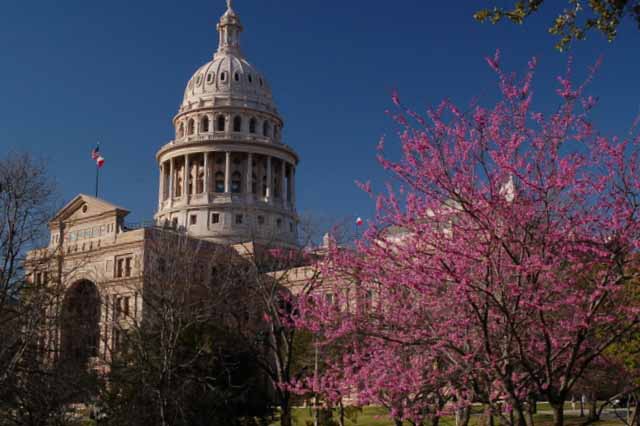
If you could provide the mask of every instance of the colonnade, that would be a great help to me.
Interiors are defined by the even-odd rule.
[[[257,199],[269,203],[279,200],[284,204],[295,206],[295,165],[279,157],[251,153],[226,151],[189,154],[173,157],[160,164],[159,206],[161,210],[167,200],[172,203],[179,200],[202,197],[212,194],[239,194],[252,195]]]

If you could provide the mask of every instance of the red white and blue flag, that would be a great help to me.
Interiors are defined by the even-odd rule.
[[[98,168],[102,168],[104,164],[105,160],[103,156],[101,155],[100,151],[100,147],[99,142],[96,147],[92,150],[91,154],[91,158],[95,161]]]

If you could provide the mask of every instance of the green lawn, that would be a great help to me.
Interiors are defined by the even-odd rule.
[[[364,407],[362,412],[358,414],[355,422],[347,418],[345,421],[345,426],[393,426],[393,422],[387,416],[387,410],[381,407]],[[313,424],[313,416],[310,408],[295,408],[293,414],[294,426],[305,426]],[[535,426],[550,426],[554,423],[551,414],[538,414],[534,416]],[[565,426],[580,426],[585,420],[585,418],[565,414]],[[593,424],[593,426],[622,426],[621,422],[608,420],[599,422]],[[445,417],[440,420],[440,426],[456,426],[453,417]],[[469,426],[477,426],[481,416],[472,416]],[[542,411],[551,411],[547,403],[540,403],[538,409]],[[276,421],[269,426],[277,426],[280,424]],[[337,419],[338,414],[336,411],[333,418]],[[570,409],[570,403],[565,408]],[[498,420],[495,425],[499,425]],[[472,410],[476,412],[479,410]]]

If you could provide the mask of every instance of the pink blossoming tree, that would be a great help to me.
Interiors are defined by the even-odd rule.
[[[429,418],[434,424],[440,414],[468,407],[471,402],[484,402],[492,415],[502,416],[511,424],[524,425],[534,396],[550,401],[556,426],[563,426],[563,404],[578,379],[607,348],[637,328],[640,310],[626,302],[635,282],[640,225],[640,140],[632,131],[625,139],[609,138],[599,133],[587,117],[596,100],[584,94],[589,79],[575,87],[568,76],[559,78],[560,107],[548,116],[532,109],[534,60],[521,80],[501,70],[498,54],[487,62],[498,76],[501,99],[491,108],[474,105],[464,113],[447,100],[425,117],[404,107],[394,94],[402,157],[395,162],[380,151],[379,163],[398,180],[377,197],[377,215],[353,249],[333,246],[322,267],[324,293],[330,285],[333,296],[301,299],[296,319],[298,325],[316,333],[321,345],[332,345],[334,358],[326,361],[321,377],[307,377],[292,386],[323,393],[329,401],[332,396],[350,394],[361,404],[373,403],[391,406],[393,417],[420,423]],[[369,184],[361,186],[372,194]]]

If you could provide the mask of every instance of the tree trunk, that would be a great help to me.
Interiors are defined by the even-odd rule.
[[[342,399],[340,399],[339,404],[339,426],[345,426],[345,422],[344,421],[345,417],[345,413],[344,406]]]
[[[394,425],[397,426],[403,426],[403,423],[401,419],[395,418],[392,420],[394,421]]]
[[[431,416],[431,426],[439,426],[439,424],[440,416],[436,415],[432,415],[434,416]]]
[[[280,424],[282,426],[292,426],[291,407],[287,404],[289,403],[282,403],[280,409],[281,407]]]
[[[596,396],[593,392],[589,398],[589,413],[588,418],[589,422],[594,422],[599,420],[599,418],[597,408],[597,400]]]
[[[471,407],[469,406],[467,407],[461,408],[457,410],[456,411],[456,426],[468,426],[470,418],[471,411]]]
[[[553,413],[553,420],[554,426],[563,426],[564,424],[564,401],[556,402],[551,402],[550,400],[550,405],[552,409]]]

